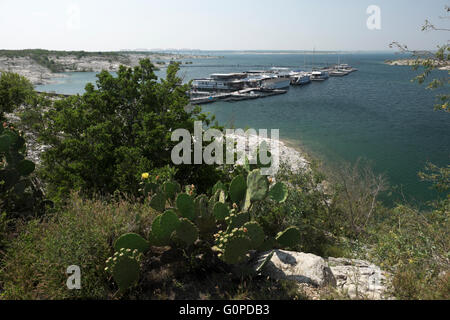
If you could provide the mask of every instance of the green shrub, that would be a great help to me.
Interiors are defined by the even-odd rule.
[[[189,104],[188,85],[182,85],[182,81],[177,75],[179,64],[168,66],[166,79],[159,81],[149,60],[140,60],[140,66],[133,68],[121,67],[116,77],[105,71],[98,75],[97,88],[90,84],[86,85],[86,92],[81,96],[73,96],[55,102],[54,106],[45,116],[46,129],[41,134],[42,143],[51,146],[42,156],[42,176],[48,184],[48,189],[51,196],[63,198],[72,190],[78,190],[88,196],[98,193],[105,194],[113,194],[116,190],[137,196],[142,171],[162,169],[171,163],[171,151],[177,143],[170,140],[172,131],[181,128],[193,132],[195,119],[200,119],[208,124],[209,119],[196,108],[189,112],[184,109]],[[182,165],[177,167],[176,179],[184,183],[195,183],[199,189],[205,191],[221,177],[214,166]]]
[[[4,113],[10,113],[23,104],[34,95],[34,88],[30,81],[24,77],[14,73],[8,72],[2,72],[0,76],[0,121],[4,121]]]
[[[147,206],[134,201],[129,202],[124,200],[106,202],[98,200],[82,200],[78,195],[73,195],[65,208],[56,210],[55,214],[42,220],[32,220],[18,227],[19,236],[8,245],[6,251],[0,276],[0,285],[3,289],[2,299],[110,299],[117,289],[110,287],[107,278],[108,273],[104,270],[106,266],[105,261],[113,252],[112,248],[113,240],[122,234],[130,232],[145,233],[145,226],[149,225],[154,217],[153,210]],[[78,265],[81,269],[81,290],[68,290],[66,284],[67,279],[66,268],[72,265]]]

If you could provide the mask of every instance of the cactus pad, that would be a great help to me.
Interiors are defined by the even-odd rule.
[[[188,194],[182,193],[183,194],[179,194],[176,200],[176,202],[177,208],[181,215],[181,216],[190,220],[193,221],[195,220],[196,216],[195,208],[193,199]]]
[[[165,210],[166,202],[166,195],[163,193],[156,193],[152,198],[150,204],[151,207],[157,211],[162,212]]]
[[[245,196],[247,186],[246,184],[245,179],[241,174],[233,179],[230,185],[230,189],[229,192],[232,202],[237,203],[243,200]]]
[[[190,221],[188,219],[182,218],[176,230],[176,236],[188,246],[192,245],[198,239],[199,233],[199,232],[196,226]]]
[[[217,202],[214,207],[214,210],[213,208],[215,218],[219,221],[224,221],[226,217],[227,217],[230,215],[230,211],[227,205],[223,203],[219,202]]]
[[[149,245],[148,243],[144,238],[137,234],[133,233],[127,233],[129,234],[125,234],[120,237],[115,241],[114,246],[115,251],[119,251],[122,249],[128,249],[135,250],[135,249],[142,253],[144,253],[149,249]]]
[[[107,268],[104,270],[110,271],[121,292],[124,292],[133,286],[137,283],[139,279],[140,269],[139,254],[138,250],[124,249],[123,247],[121,250],[115,253],[113,257],[109,258],[106,262]]]
[[[266,176],[261,175],[261,170],[257,169],[249,173],[247,180],[247,199],[252,202],[264,200],[267,195],[269,187],[269,182]]]
[[[245,224],[244,223],[243,229],[244,231],[251,241],[251,249],[256,249],[260,247],[263,243],[264,242],[265,236],[264,232],[262,228],[258,223],[253,221],[254,222],[249,222]]]
[[[237,264],[245,261],[247,253],[251,248],[251,242],[248,237],[240,236],[233,236],[225,241],[223,249],[223,254],[220,256],[222,260],[228,264]]]
[[[286,248],[290,248],[293,247],[299,243],[301,237],[301,233],[297,227],[290,227],[284,231],[279,233],[276,238],[276,241],[282,246]]]
[[[270,198],[279,203],[284,203],[286,200],[288,196],[288,190],[287,186],[283,183],[282,182],[278,182],[270,189],[269,194]]]

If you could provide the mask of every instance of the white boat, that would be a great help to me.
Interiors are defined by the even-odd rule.
[[[311,77],[308,73],[299,71],[294,71],[290,73],[291,83],[291,85],[302,85],[309,84],[311,81]]]
[[[244,88],[246,83],[247,74],[243,73],[231,73],[227,74],[211,74],[210,78],[198,79],[194,79],[192,83],[192,89],[199,91],[235,91],[240,90]]]
[[[290,78],[278,77],[273,77],[267,76],[261,80],[261,87],[262,89],[271,90],[289,88],[291,82]]]
[[[313,71],[311,74],[311,81],[324,81],[328,79],[329,77],[329,73],[326,71]]]
[[[358,71],[358,70],[354,68],[347,64],[339,64],[335,66],[335,69],[339,71],[351,73],[357,71]]]
[[[350,72],[337,69],[333,70],[332,69],[329,73],[329,76],[334,77],[342,77],[348,75]]]

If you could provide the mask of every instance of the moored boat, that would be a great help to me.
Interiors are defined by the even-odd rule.
[[[313,71],[311,74],[311,81],[324,81],[328,79],[329,78],[329,74],[328,71]]]
[[[305,72],[292,72],[290,78],[291,76],[291,85],[297,85],[295,86],[309,84],[311,81],[311,76]]]

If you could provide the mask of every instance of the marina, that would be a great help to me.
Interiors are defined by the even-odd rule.
[[[338,64],[331,67],[325,67],[321,69],[312,69],[311,71],[293,70],[283,67],[273,67],[268,70],[253,70],[236,73],[216,73],[212,74],[207,78],[201,78],[192,80],[192,88],[190,92],[190,102],[197,105],[208,104],[220,101],[225,101],[230,102],[262,98],[288,93],[290,86],[303,86],[315,82],[321,82],[329,79],[329,77],[343,77],[358,70],[346,64]]]

